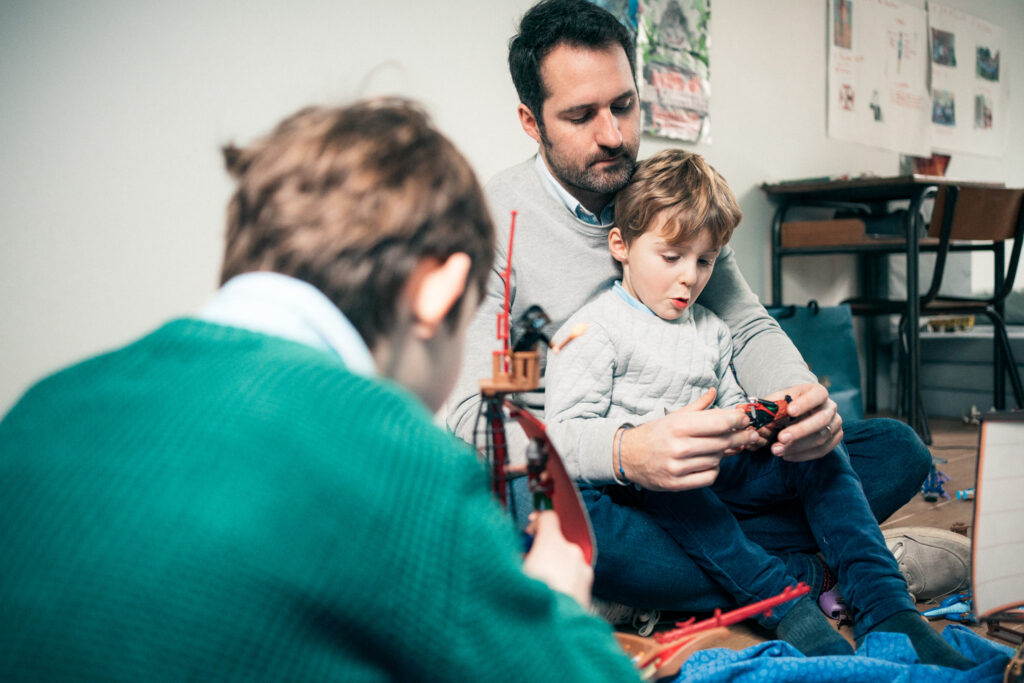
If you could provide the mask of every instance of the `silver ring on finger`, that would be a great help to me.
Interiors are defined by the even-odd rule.
[[[830,424],[826,425],[824,429],[826,430],[827,434],[827,436],[825,442],[827,443],[832,440],[831,439],[833,434],[832,429]]]

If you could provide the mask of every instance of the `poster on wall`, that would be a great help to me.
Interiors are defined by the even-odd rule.
[[[1006,113],[1005,80],[1000,71],[1000,58],[1004,51],[1002,29],[979,18],[949,7],[929,3],[928,11],[931,81],[931,143],[935,150],[945,152],[965,152],[990,156],[1002,156],[1007,128]]]
[[[591,0],[592,3],[606,10],[614,16],[629,29],[635,38],[637,27],[638,0]]]
[[[643,132],[680,140],[710,142],[709,102],[710,98],[709,65],[709,42],[710,0],[651,0],[641,4],[637,16],[637,68]]]
[[[930,156],[929,124],[930,104],[927,87],[926,56],[928,48],[926,14],[924,10],[907,6],[892,0],[828,0],[828,34],[829,39],[827,120],[829,138],[856,142],[916,156]]]

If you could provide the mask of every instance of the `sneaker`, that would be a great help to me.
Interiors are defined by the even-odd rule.
[[[899,527],[882,531],[888,549],[893,553],[901,573],[907,581],[909,591],[917,601],[925,601],[968,589],[970,576],[971,542],[965,536],[941,529],[928,527]]]
[[[638,609],[619,603],[604,600],[594,597],[592,601],[592,612],[614,626],[629,624],[637,631],[638,635],[645,637],[652,633],[660,618],[660,611],[653,609]]]

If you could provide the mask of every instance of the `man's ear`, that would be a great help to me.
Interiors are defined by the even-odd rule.
[[[517,111],[522,128],[526,134],[540,144],[542,140],[539,122],[535,116],[525,104],[519,103]]]
[[[628,247],[623,238],[620,227],[612,227],[608,235],[608,244],[611,254],[615,260],[621,263],[628,263]]]
[[[451,255],[442,263],[435,258],[424,258],[418,263],[410,277],[407,285],[406,294],[410,303],[414,321],[413,332],[419,339],[431,339],[436,335],[438,327],[465,291],[471,260],[467,254],[459,252]]]

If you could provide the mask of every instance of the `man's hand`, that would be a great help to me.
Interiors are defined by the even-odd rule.
[[[717,478],[721,457],[733,454],[763,441],[756,431],[746,429],[750,422],[749,417],[739,410],[727,409],[706,410],[715,399],[715,390],[711,389],[696,401],[663,417],[625,431],[612,445],[614,467],[618,470],[620,447],[622,466],[629,481],[649,490],[687,490],[710,485]]]
[[[822,457],[834,449],[843,439],[842,418],[838,413],[836,403],[829,398],[827,388],[814,382],[790,388],[767,397],[774,400],[790,395],[792,399],[788,407],[788,414],[793,421],[778,433],[777,440],[771,447],[771,453],[793,462],[810,460]]]
[[[568,595],[573,598],[585,609],[589,608],[591,601],[591,592],[593,580],[593,569],[584,559],[582,550],[576,545],[568,541],[561,532],[560,523],[554,511],[532,512],[527,531],[535,536],[532,547],[526,555],[523,566],[524,573],[547,584],[551,589]]]

